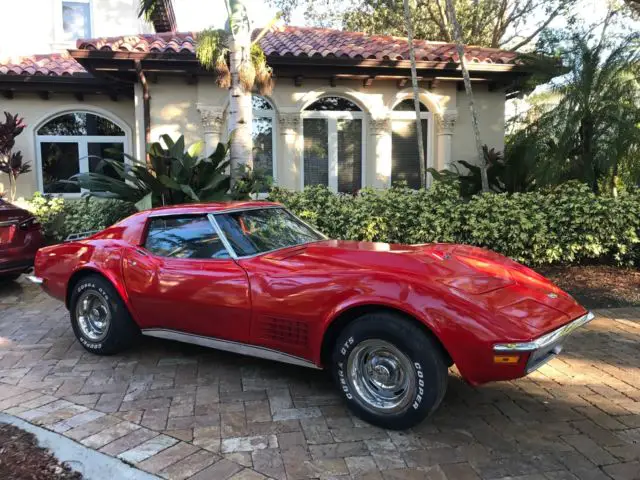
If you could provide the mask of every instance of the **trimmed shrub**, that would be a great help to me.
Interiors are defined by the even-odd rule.
[[[134,204],[118,200],[91,198],[72,200],[49,196],[36,192],[31,200],[24,203],[23,207],[32,212],[43,226],[43,231],[48,242],[55,243],[64,241],[70,234],[103,229],[136,212]]]
[[[415,191],[404,187],[395,187],[384,190],[364,189],[356,196],[331,193],[326,187],[310,187],[299,193],[274,187],[270,194],[269,199],[279,202],[332,238],[403,243],[449,242],[470,244],[492,249],[525,264],[574,263],[595,260],[627,264],[640,263],[640,192],[636,190],[623,193],[617,198],[603,195],[597,196],[585,185],[578,182],[570,182],[550,190],[509,194],[492,193],[475,195],[468,200],[461,199],[457,185],[435,182],[431,189]]]

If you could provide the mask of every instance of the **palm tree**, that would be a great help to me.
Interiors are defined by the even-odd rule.
[[[242,164],[252,167],[253,142],[251,133],[252,123],[251,92],[255,89],[261,94],[269,93],[272,88],[272,70],[267,63],[265,55],[258,42],[278,18],[271,21],[252,42],[251,37],[252,31],[244,0],[224,0],[228,16],[226,29],[207,29],[197,35],[196,55],[201,64],[206,68],[214,71],[216,75],[216,82],[219,87],[229,89],[229,103],[228,120],[231,133],[230,144],[230,153],[231,171],[235,173]],[[140,0],[139,15],[149,19],[165,0]]]
[[[455,8],[453,4],[453,0],[446,0],[447,9],[449,20],[453,28],[456,45],[456,49],[459,57],[465,89],[468,100],[472,123],[477,154],[477,163],[480,168],[482,191],[489,192],[488,169],[488,163],[485,158],[483,151],[483,146],[480,135],[478,120],[470,78],[464,55],[464,46],[461,32],[461,28],[456,16]]]
[[[419,89],[417,77],[417,70],[415,54],[415,50],[413,42],[413,27],[409,5],[409,0],[403,0],[404,14],[407,33],[411,67],[411,73],[413,94],[416,117],[416,122],[417,144],[419,160],[420,177],[421,187],[426,189],[427,183],[427,167],[425,161],[423,136],[420,109]]]
[[[615,194],[620,164],[640,149],[640,34],[633,34],[614,47],[606,36],[606,24],[599,42],[593,47],[585,37],[575,36],[571,41],[565,57],[565,63],[569,69],[568,75],[551,87],[550,93],[558,100],[553,104],[534,105],[534,121],[524,130],[518,133],[519,137],[527,137],[536,158],[538,177],[541,183],[554,184],[571,179],[575,179],[588,183],[594,192],[598,192],[603,186]]]

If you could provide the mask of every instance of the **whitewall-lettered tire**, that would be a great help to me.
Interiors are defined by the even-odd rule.
[[[448,377],[448,370],[440,348],[432,338],[411,320],[390,312],[378,312],[364,315],[348,325],[339,336],[333,352],[331,365],[332,373],[350,409],[359,417],[372,424],[388,429],[406,429],[418,424],[437,408],[445,395]]]
[[[129,347],[139,335],[139,329],[132,319],[123,301],[112,284],[99,275],[89,275],[81,279],[75,284],[70,301],[70,314],[72,327],[77,339],[87,351],[102,355],[109,355],[117,353]]]

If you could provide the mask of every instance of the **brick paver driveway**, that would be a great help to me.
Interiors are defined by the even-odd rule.
[[[257,479],[267,477],[278,479],[319,478],[415,479],[422,478],[459,480],[509,478],[528,479],[640,479],[640,310],[605,310],[587,329],[575,334],[560,357],[525,379],[471,389],[452,372],[446,399],[434,417],[411,431],[393,432],[369,426],[349,414],[324,373],[148,338],[123,356],[99,357],[86,353],[74,339],[64,307],[24,282],[0,287],[0,410],[54,430],[86,445],[129,462],[145,470],[170,479]]]

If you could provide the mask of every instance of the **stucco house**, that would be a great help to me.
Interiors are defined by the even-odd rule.
[[[176,33],[175,17],[169,0],[150,26],[136,23],[134,0],[119,0],[126,7],[116,15],[100,15],[99,0],[74,1],[50,0],[57,7],[89,5],[70,13],[65,9],[62,29],[67,39],[77,37],[74,43],[55,53],[7,58],[0,61],[0,109],[23,115],[28,127],[18,139],[16,146],[33,165],[33,171],[19,178],[18,195],[28,197],[36,191],[63,194],[56,181],[96,167],[94,157],[114,148],[143,159],[146,142],[157,140],[162,134],[185,135],[188,142],[204,140],[209,150],[228,137],[226,118],[228,91],[215,86],[213,73],[202,68],[194,55],[197,33]],[[271,172],[276,184],[296,190],[312,184],[325,184],[336,191],[351,192],[363,186],[384,187],[403,179],[413,186],[419,185],[415,127],[407,40],[401,38],[306,27],[275,27],[259,41],[274,72],[275,86],[270,97],[253,96],[254,162]],[[470,117],[454,44],[415,41],[427,164],[441,170],[458,159],[474,160],[474,145]],[[504,100],[518,92],[523,81],[530,73],[513,52],[468,46],[465,51],[474,85],[483,142],[500,151],[504,146]],[[139,26],[133,34],[101,36],[100,24],[116,17],[124,19],[120,28]],[[55,50],[60,44],[43,42]],[[81,192],[63,192],[76,197]]]

